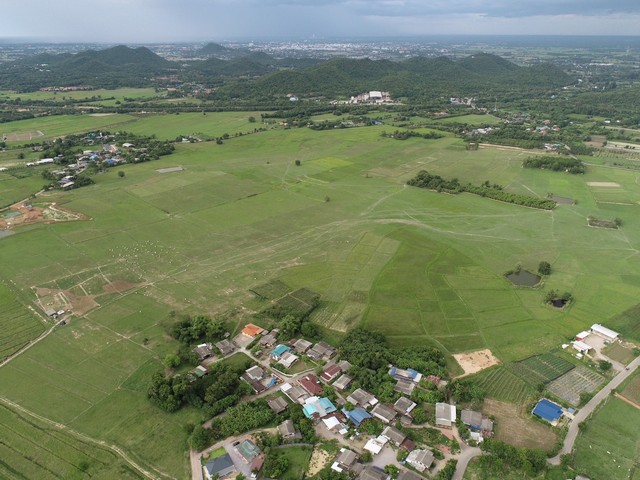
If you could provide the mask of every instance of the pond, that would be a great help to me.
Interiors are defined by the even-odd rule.
[[[520,286],[532,287],[536,285],[540,282],[541,277],[525,270],[521,270],[518,272],[512,272],[505,276],[510,281],[515,285]]]

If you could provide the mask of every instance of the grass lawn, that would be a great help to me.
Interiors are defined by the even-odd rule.
[[[298,446],[288,447],[284,447],[272,450],[273,453],[284,456],[288,461],[288,468],[280,478],[280,480],[302,480],[308,468],[310,459],[313,451],[313,447],[302,447]]]
[[[623,346],[618,343],[614,343],[604,348],[603,353],[611,359],[626,365],[632,361],[635,357],[634,353],[632,348],[627,347]]]
[[[586,429],[581,432],[575,444],[575,465],[577,470],[584,473],[592,478],[604,478],[613,480],[629,478],[629,471],[637,469],[638,453],[640,446],[640,411],[620,400],[615,398],[610,398],[604,406],[600,408],[587,424]]]

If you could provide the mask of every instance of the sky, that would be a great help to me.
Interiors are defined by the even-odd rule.
[[[640,0],[346,0],[28,0],[1,0],[0,38],[69,42],[144,43],[279,38],[379,37],[453,35],[640,35]]]

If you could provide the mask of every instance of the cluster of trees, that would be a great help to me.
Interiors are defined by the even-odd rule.
[[[382,132],[380,136],[387,138],[393,138],[397,140],[405,140],[412,137],[416,137],[426,139],[437,139],[445,137],[443,134],[436,132],[431,132],[421,133],[411,130],[405,130],[401,131],[396,129],[393,133]]]
[[[268,405],[266,399],[260,399],[250,402],[242,403],[227,409],[225,415],[217,418],[213,419],[210,430],[211,440],[219,440],[227,437],[239,435],[248,431],[263,427],[274,421],[275,415]]]
[[[191,364],[195,366],[199,363],[191,348],[193,344],[204,342],[215,342],[223,338],[226,332],[223,321],[218,319],[211,319],[209,316],[199,315],[192,316],[188,315],[183,315],[175,322],[167,326],[166,333],[180,342],[178,353],[180,360]]]
[[[483,469],[487,469],[495,473],[500,473],[504,471],[504,467],[507,466],[521,471],[530,476],[536,475],[546,470],[547,466],[547,456],[545,451],[540,449],[518,448],[492,438],[487,438],[482,442],[480,446],[483,452],[493,454],[480,457]]]
[[[549,262],[545,261],[541,261],[538,266],[538,273],[541,275],[546,276],[551,274],[552,270],[551,265]]]
[[[250,361],[245,365],[240,365],[236,368],[232,368],[223,362],[219,362],[210,367],[209,374],[200,378],[193,378],[189,375],[166,376],[159,372],[152,376],[151,383],[147,391],[147,395],[151,402],[167,412],[174,412],[188,404],[202,409],[207,416],[214,416],[237,404],[242,396],[253,393],[250,386],[239,379],[240,374],[249,366]]]
[[[443,353],[434,348],[423,346],[406,347],[399,349],[389,347],[384,336],[380,333],[368,331],[357,327],[337,346],[341,357],[349,361],[352,365],[350,373],[359,386],[375,394],[381,401],[390,402],[395,401],[400,395],[394,391],[395,381],[388,373],[388,365],[393,364],[401,368],[412,368],[426,375],[447,376],[446,365]],[[415,389],[412,398],[417,403],[439,401],[444,399],[444,393],[439,391],[432,385],[425,385],[425,389]]]
[[[437,175],[433,175],[423,170],[418,173],[415,177],[407,182],[408,185],[433,190],[439,192],[444,192],[454,194],[466,192],[504,202],[534,208],[549,210],[555,208],[556,204],[554,201],[547,199],[542,199],[530,196],[511,193],[503,191],[502,186],[496,184],[492,185],[487,181],[479,186],[470,183],[462,185],[457,178],[451,180],[447,180]]]
[[[544,302],[548,304],[552,303],[556,301],[562,301],[564,305],[571,303],[575,299],[570,292],[565,292],[561,294],[559,291],[552,289],[545,295]]]
[[[578,159],[545,155],[546,156],[529,157],[523,161],[523,168],[546,169],[556,171],[562,171],[574,174],[583,174],[586,172],[586,168],[582,162]]]

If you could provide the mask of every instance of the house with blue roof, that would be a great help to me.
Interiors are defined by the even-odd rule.
[[[292,347],[286,346],[288,345],[279,344],[272,350],[271,355],[275,360],[279,360],[282,355],[286,352],[290,351]]]
[[[406,369],[401,369],[397,367],[393,366],[389,369],[389,374],[397,380],[409,381],[410,382],[419,383],[423,376],[423,375],[415,370],[410,368]]]
[[[360,408],[356,408],[349,411],[345,409],[342,409],[342,413],[358,428],[365,420],[373,418],[366,410]]]
[[[307,418],[314,419],[319,419],[324,417],[338,410],[328,398],[320,398],[315,396],[307,399],[303,408],[303,412]]]
[[[536,405],[533,410],[532,414],[542,419],[554,424],[562,417],[563,413],[563,407],[547,399],[541,399]]]

